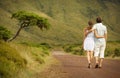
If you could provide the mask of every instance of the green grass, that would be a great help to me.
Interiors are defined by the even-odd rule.
[[[45,68],[47,63],[48,66],[51,63],[49,59],[53,60],[49,51],[50,51],[48,47],[49,46],[45,46],[45,43],[40,45],[36,44],[31,44],[25,43],[27,44],[19,43],[7,43],[3,41],[0,41],[0,78],[17,78],[15,77],[20,78],[35,78],[36,74],[41,71],[43,71],[43,68]]]
[[[39,72],[43,71],[47,64],[48,66],[51,62],[50,59],[53,60],[51,57],[50,50],[47,46],[43,46],[43,44],[41,47],[41,44],[32,43],[28,42],[30,43],[25,42],[23,43],[13,44],[11,45],[17,49],[19,49],[19,51],[20,55],[26,59],[28,63],[27,65],[27,69],[26,67],[21,73],[20,71],[19,78],[36,78],[36,74]],[[22,77],[21,75],[22,73]]]
[[[3,78],[13,78],[14,74],[15,75],[25,67],[26,67],[27,61],[23,58],[22,58],[18,52],[17,51],[17,50],[12,47],[8,44],[2,41],[0,41],[0,77]]]
[[[119,0],[111,1],[105,0],[107,1],[101,0],[91,0],[93,1],[87,0],[88,1],[82,0],[51,0],[53,1],[47,0],[35,0],[37,1],[29,0],[20,0],[16,1],[8,0],[10,1],[1,0],[0,3],[1,4],[0,9],[0,23],[1,25],[7,27],[11,32],[12,30],[13,35],[15,34],[18,28],[17,24],[18,22],[14,19],[12,19],[10,18],[12,13],[17,11],[20,10],[24,10],[26,11],[35,13],[41,16],[45,17],[49,19],[48,21],[51,23],[52,27],[47,31],[41,31],[36,27],[31,27],[30,29],[26,29],[21,31],[19,37],[13,42],[28,42],[43,43],[47,43],[55,45],[72,44],[77,44],[82,42],[83,36],[83,29],[86,25],[87,27],[87,23],[90,18],[95,22],[95,19],[98,15],[102,17],[104,21],[102,22],[107,26],[108,30],[108,40],[111,41],[120,40],[119,19],[120,17],[119,8],[118,8],[120,3]]]

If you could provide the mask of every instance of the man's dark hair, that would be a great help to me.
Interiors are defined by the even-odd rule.
[[[101,23],[102,21],[101,17],[97,17],[96,20],[97,23]]]

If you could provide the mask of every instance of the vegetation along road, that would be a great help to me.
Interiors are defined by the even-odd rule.
[[[82,57],[80,56],[67,54],[61,51],[55,51],[54,50],[53,55],[59,62],[59,64],[53,65],[49,69],[42,73],[43,76],[44,74],[44,77],[42,78],[120,78],[120,60],[115,60],[105,59],[104,63],[102,68],[95,69],[95,67],[94,69],[95,64],[93,61],[92,68],[88,69],[90,68],[87,68],[87,61],[85,57]],[[39,78],[41,76],[37,77]]]

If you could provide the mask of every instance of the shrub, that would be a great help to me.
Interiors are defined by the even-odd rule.
[[[116,48],[115,48],[113,57],[119,57],[120,55],[120,49]]]
[[[52,48],[48,43],[41,43],[40,45],[49,49]]]
[[[119,46],[120,48],[120,42],[118,41],[109,41],[108,43],[107,41],[107,46],[105,52],[105,57],[114,57],[112,58],[116,57],[119,57],[120,55],[120,51]],[[115,46],[114,47],[114,45],[115,45]]]
[[[78,55],[85,55],[85,52],[83,50],[81,45],[68,45],[63,47],[64,51],[70,53],[68,52]]]
[[[63,47],[64,51],[70,53],[68,52],[72,52],[73,46],[69,45],[71,46],[67,45]]]
[[[109,47],[112,47],[108,45],[106,48],[105,53],[105,57],[108,57],[113,56],[114,52],[115,51],[111,48]]]
[[[5,40],[3,41],[7,41],[11,36],[11,32],[9,31],[5,28],[1,26],[0,27],[0,39]]]

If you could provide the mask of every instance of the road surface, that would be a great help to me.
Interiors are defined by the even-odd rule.
[[[43,78],[41,77],[46,78],[120,78],[120,60],[115,60],[105,59],[103,63],[103,67],[100,69],[96,69],[94,68],[95,64],[94,62],[96,61],[93,61],[92,68],[88,69],[90,68],[87,68],[88,65],[86,57],[76,56],[78,55],[72,55],[65,53],[61,51],[54,51],[53,54],[54,57],[58,60],[60,64],[53,65],[46,71],[42,73],[44,76],[45,77],[41,76],[40,78]]]

